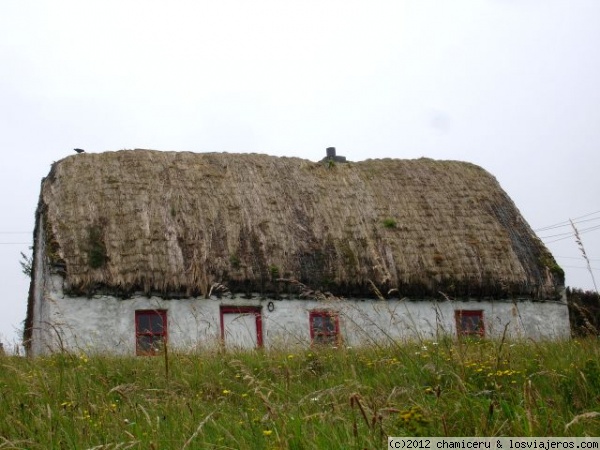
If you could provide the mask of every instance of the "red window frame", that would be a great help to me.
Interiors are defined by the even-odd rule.
[[[136,354],[139,356],[152,356],[161,354],[163,349],[167,342],[168,336],[167,310],[135,310],[136,342]],[[160,317],[160,326],[155,329],[144,328],[143,319],[148,319],[149,328],[153,326],[152,319]],[[149,345],[142,344],[145,341],[149,341]],[[155,344],[160,343],[160,345]]]
[[[314,310],[309,312],[309,322],[311,342],[312,344],[321,345],[337,345],[340,341],[339,316],[337,312],[326,310]],[[333,325],[333,329],[327,326],[326,322],[322,319],[333,319],[329,323]],[[316,319],[321,319],[321,326],[315,326]]]
[[[485,327],[483,310],[455,310],[455,317],[458,337],[472,336],[477,337],[485,337]]]
[[[224,314],[255,314],[257,337],[257,347],[263,347],[262,313],[261,307],[255,306],[220,306],[220,317],[221,339],[222,342],[225,343],[225,335],[224,318]]]

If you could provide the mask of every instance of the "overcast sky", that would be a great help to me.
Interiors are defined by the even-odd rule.
[[[135,1],[1,0],[0,7],[0,146],[4,160],[0,168],[0,275],[3,294],[0,298],[0,340],[11,345],[19,339],[26,308],[28,280],[19,270],[20,251],[29,252],[41,178],[47,174],[51,163],[73,153],[74,146],[92,152],[136,148],[206,152],[256,152],[320,160],[331,145],[352,161],[381,157],[450,159],[474,162],[494,175],[567,273],[567,285],[592,290],[592,278],[567,222],[574,218],[597,279],[600,283],[600,0],[303,0]]]

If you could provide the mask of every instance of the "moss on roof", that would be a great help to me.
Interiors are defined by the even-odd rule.
[[[561,270],[493,176],[474,164],[452,161],[382,159],[335,165],[316,163],[301,159],[252,154],[168,152],[134,150],[74,155],[55,163],[43,182],[38,212],[43,219],[47,257],[52,264],[65,270],[67,292],[78,293],[104,289],[119,292],[141,291],[165,294],[206,295],[217,282],[236,292],[277,293],[289,286],[281,279],[297,280],[314,289],[326,290],[338,295],[372,295],[374,286],[384,293],[395,288],[401,296],[440,295],[479,297],[527,295],[536,298],[552,298],[564,281]]]

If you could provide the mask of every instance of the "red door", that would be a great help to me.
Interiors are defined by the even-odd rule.
[[[251,349],[263,346],[261,308],[252,306],[222,306],[220,310],[221,334],[221,338],[226,347],[234,349]]]

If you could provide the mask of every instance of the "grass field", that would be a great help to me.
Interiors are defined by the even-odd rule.
[[[6,356],[0,358],[0,449],[291,449],[386,448],[387,436],[600,436],[600,341],[593,338],[560,342],[505,342],[485,340],[407,343],[384,347],[306,349],[302,351],[281,351],[234,353],[169,354],[165,357],[121,358],[68,353],[33,359]]]

